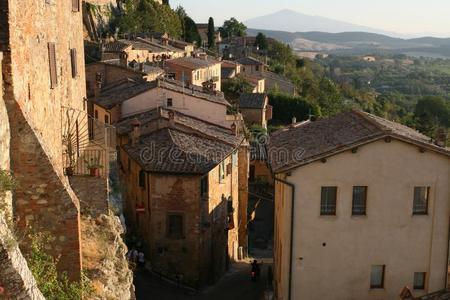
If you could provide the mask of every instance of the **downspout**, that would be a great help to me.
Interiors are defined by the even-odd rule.
[[[289,269],[289,285],[288,296],[288,300],[292,300],[292,277],[293,255],[293,246],[294,230],[295,202],[295,185],[285,180],[280,179],[275,177],[275,180],[288,186],[291,188],[291,203],[290,232],[290,248]]]

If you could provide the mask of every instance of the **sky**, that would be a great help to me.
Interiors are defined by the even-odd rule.
[[[210,15],[214,18],[216,26],[221,25],[226,18],[235,17],[242,22],[252,18],[270,14],[282,9],[291,9],[305,14],[316,15],[393,32],[415,36],[430,35],[444,37],[450,37],[450,0],[379,0],[375,1],[363,0],[275,0],[208,0],[204,1],[198,0],[170,0],[171,7],[175,7],[179,5],[183,6],[191,17],[197,22],[206,23]]]

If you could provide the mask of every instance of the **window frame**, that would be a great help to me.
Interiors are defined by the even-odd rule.
[[[382,264],[384,265],[373,265],[371,266],[370,281],[370,289],[384,289],[385,283],[385,279],[386,265]],[[382,266],[381,282],[382,283],[378,285],[372,284],[372,271],[373,267],[380,267],[378,266]]]
[[[336,186],[322,186],[321,188],[320,207],[320,216],[336,216],[337,214],[337,199],[338,187]],[[334,194],[334,211],[327,211],[324,209],[326,205],[329,205],[325,203],[324,202],[324,191],[328,189],[334,189],[335,193]]]
[[[72,12],[79,12],[80,10],[80,0],[72,0]]]
[[[138,183],[139,187],[141,187],[143,189],[147,188],[146,187],[146,173],[145,171],[141,169],[139,172],[138,179]]]
[[[171,213],[167,213],[166,219],[167,217],[166,224],[166,237],[170,239],[180,240],[185,238],[185,218],[183,213],[169,212]],[[170,232],[171,217],[180,217],[181,219],[181,229],[179,234],[175,234]]]
[[[72,78],[76,79],[78,75],[78,71],[77,50],[76,48],[72,48],[71,50],[70,48],[71,67],[71,70]]]
[[[367,203],[368,187],[366,186],[353,186],[352,195],[352,216],[366,216],[367,214]],[[357,189],[358,188],[364,188],[363,201],[364,205],[363,207],[364,211],[357,211],[355,205],[355,189]]]
[[[210,176],[206,175],[202,177],[201,176],[200,183],[200,194],[202,199],[209,197],[209,177]]]
[[[426,285],[426,272],[414,272],[413,283],[413,289],[416,290],[424,290]],[[422,285],[416,285],[416,275],[418,275],[419,273],[422,277],[421,279],[422,281]]]
[[[173,98],[167,98],[167,103],[166,101],[167,107],[173,107]]]
[[[429,202],[431,187],[429,186],[414,186],[413,193],[413,201],[412,214],[415,215],[428,215],[429,207]],[[420,210],[416,205],[416,189],[422,189],[425,188],[426,190],[426,197],[425,202],[426,200],[426,205],[425,210]]]
[[[55,89],[58,85],[58,74],[57,69],[56,48],[56,43],[54,42],[48,42],[48,51],[49,67],[50,87],[51,89]]]
[[[225,160],[223,161],[219,164],[219,183],[223,183],[225,181],[226,173],[226,169]]]

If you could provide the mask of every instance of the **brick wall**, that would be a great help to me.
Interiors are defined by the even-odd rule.
[[[19,227],[26,233],[26,228],[48,233],[52,240],[47,246],[49,252],[55,256],[61,256],[59,266],[60,270],[66,270],[73,279],[79,278],[81,266],[78,201],[63,173],[62,164],[62,124],[66,121],[60,110],[63,105],[83,111],[83,98],[85,94],[84,59],[81,12],[72,12],[72,1],[40,1],[26,0],[14,1],[1,1],[0,19],[8,33],[0,35],[0,47],[4,52],[3,71],[4,95],[11,133],[11,168],[20,184],[12,196]],[[55,42],[56,56],[56,72],[58,85],[52,88],[50,82],[48,42]],[[78,70],[78,75],[72,78],[70,49],[77,49],[76,63]],[[27,251],[26,239],[20,249]]]

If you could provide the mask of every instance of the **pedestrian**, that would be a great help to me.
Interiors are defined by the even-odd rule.
[[[138,264],[141,269],[144,269],[145,267],[145,255],[142,251],[138,253]]]

